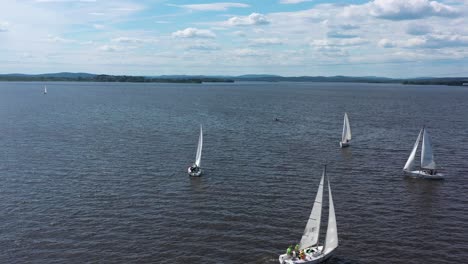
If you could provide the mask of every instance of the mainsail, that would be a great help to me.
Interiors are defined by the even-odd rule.
[[[203,134],[202,127],[200,124],[200,134],[198,144],[196,155],[196,158],[195,163],[197,167],[200,167],[201,161],[201,157],[203,141]]]
[[[421,168],[428,169],[436,169],[436,166],[432,150],[431,141],[430,137],[426,129],[424,129],[422,146],[421,155]]]
[[[410,155],[403,169],[405,170],[409,170],[409,171],[413,169],[414,165],[415,158],[417,149],[419,145],[420,139],[424,129],[423,127],[420,132],[415,143]]]
[[[331,190],[329,181],[328,180],[329,198],[329,211],[328,224],[325,242],[324,249],[324,253],[325,255],[332,251],[337,247],[338,247],[338,238],[336,220],[334,207]]]
[[[351,132],[350,128],[349,121],[347,113],[345,113],[344,118],[343,128],[342,137],[342,142],[345,143],[350,140],[351,140]]]
[[[300,243],[300,248],[301,250],[314,245],[317,244],[319,235],[321,216],[322,207],[323,187],[323,182],[325,174],[325,169],[324,169],[313,207],[308,221],[302,237]]]

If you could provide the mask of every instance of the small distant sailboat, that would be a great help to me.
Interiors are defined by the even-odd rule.
[[[350,145],[351,135],[351,131],[348,116],[346,112],[345,111],[344,118],[343,129],[342,134],[342,138],[340,142],[340,147],[343,148],[347,147]]]
[[[403,169],[404,173],[409,176],[416,177],[431,179],[444,179],[444,174],[436,172],[436,165],[433,154],[431,140],[426,128],[424,126],[420,131],[416,141],[408,159]],[[422,137],[421,157],[419,170],[415,170],[415,163],[416,153]]]
[[[188,174],[191,176],[201,176],[202,172],[200,165],[201,165],[201,159],[203,140],[203,132],[201,124],[200,127],[200,132],[197,150],[196,154],[196,158],[194,164],[188,168]]]
[[[47,89],[46,85],[44,85],[44,89],[43,94],[47,94]]]
[[[327,180],[329,193],[329,210],[327,231],[323,247],[319,245],[319,239],[321,220],[323,189],[323,185],[326,174],[326,167],[325,165],[312,210],[298,248],[299,253],[294,252],[296,251],[286,253],[279,256],[279,262],[282,264],[297,264],[308,263],[306,264],[320,263],[325,261],[331,257],[334,251],[338,246],[338,237],[335,213],[331,190],[329,180]]]

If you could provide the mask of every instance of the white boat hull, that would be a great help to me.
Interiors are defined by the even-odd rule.
[[[418,178],[431,179],[439,180],[444,179],[444,174],[440,173],[435,173],[437,174],[432,175],[424,171],[420,170],[416,170],[412,171],[404,170],[404,174],[410,177]]]
[[[190,168],[190,166],[187,170],[189,175],[193,177],[197,177],[201,176],[202,172],[201,168],[200,168],[196,171],[191,171]]]
[[[345,148],[350,146],[349,142],[340,142],[340,146],[341,148]]]
[[[285,254],[280,255],[279,258],[279,263],[282,264],[312,264],[321,263],[327,260],[333,255],[334,251],[334,250],[325,255],[321,254],[323,253],[317,253],[322,251],[324,247],[320,246],[317,251],[310,253],[306,253],[306,255],[305,259],[301,259],[296,257],[294,258]],[[314,249],[317,250],[317,248]]]

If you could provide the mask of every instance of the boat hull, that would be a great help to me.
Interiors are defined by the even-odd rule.
[[[343,148],[349,147],[351,145],[347,142],[340,142],[340,147]]]
[[[445,175],[441,173],[437,173],[433,175],[432,175],[424,171],[418,170],[411,171],[405,170],[404,169],[404,174],[407,176],[415,178],[420,178],[429,179],[440,180],[444,179]]]
[[[199,170],[194,172],[190,170],[190,166],[187,170],[187,171],[189,175],[189,176],[193,177],[197,177],[201,176],[202,172],[201,168],[197,169]]]
[[[313,264],[325,262],[327,260],[333,255],[334,251],[333,249],[332,251],[325,255],[321,254],[317,255],[310,254],[306,254],[306,259],[292,258],[293,257],[286,255],[288,254],[283,254],[279,256],[279,263],[282,264]],[[321,246],[318,248],[319,252],[322,251],[323,247]]]

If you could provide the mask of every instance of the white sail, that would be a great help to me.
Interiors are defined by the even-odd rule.
[[[329,181],[328,180],[329,196],[329,211],[328,224],[325,242],[324,249],[324,253],[325,255],[332,251],[337,247],[338,247],[338,237],[336,221],[334,206],[332,196],[330,185]]]
[[[415,158],[417,149],[419,145],[420,140],[423,130],[424,129],[421,129],[416,141],[409,157],[403,169],[403,170],[407,170],[410,171],[413,169],[414,165]]]
[[[436,166],[432,150],[431,141],[430,137],[426,129],[424,129],[422,146],[421,155],[421,168],[430,169],[436,169]]]
[[[203,134],[202,127],[200,124],[200,134],[198,144],[196,155],[196,158],[195,163],[197,167],[200,167],[201,163],[201,157],[203,141]]]
[[[347,113],[345,113],[344,118],[343,128],[342,137],[342,142],[345,143],[350,140],[351,140],[351,131],[348,117]]]
[[[44,94],[47,94],[47,88],[48,87],[44,86]]]
[[[309,219],[300,242],[300,248],[301,250],[314,245],[317,244],[318,240],[320,227],[321,217],[322,206],[323,188],[323,182],[325,174],[325,169],[324,169],[320,183]]]

